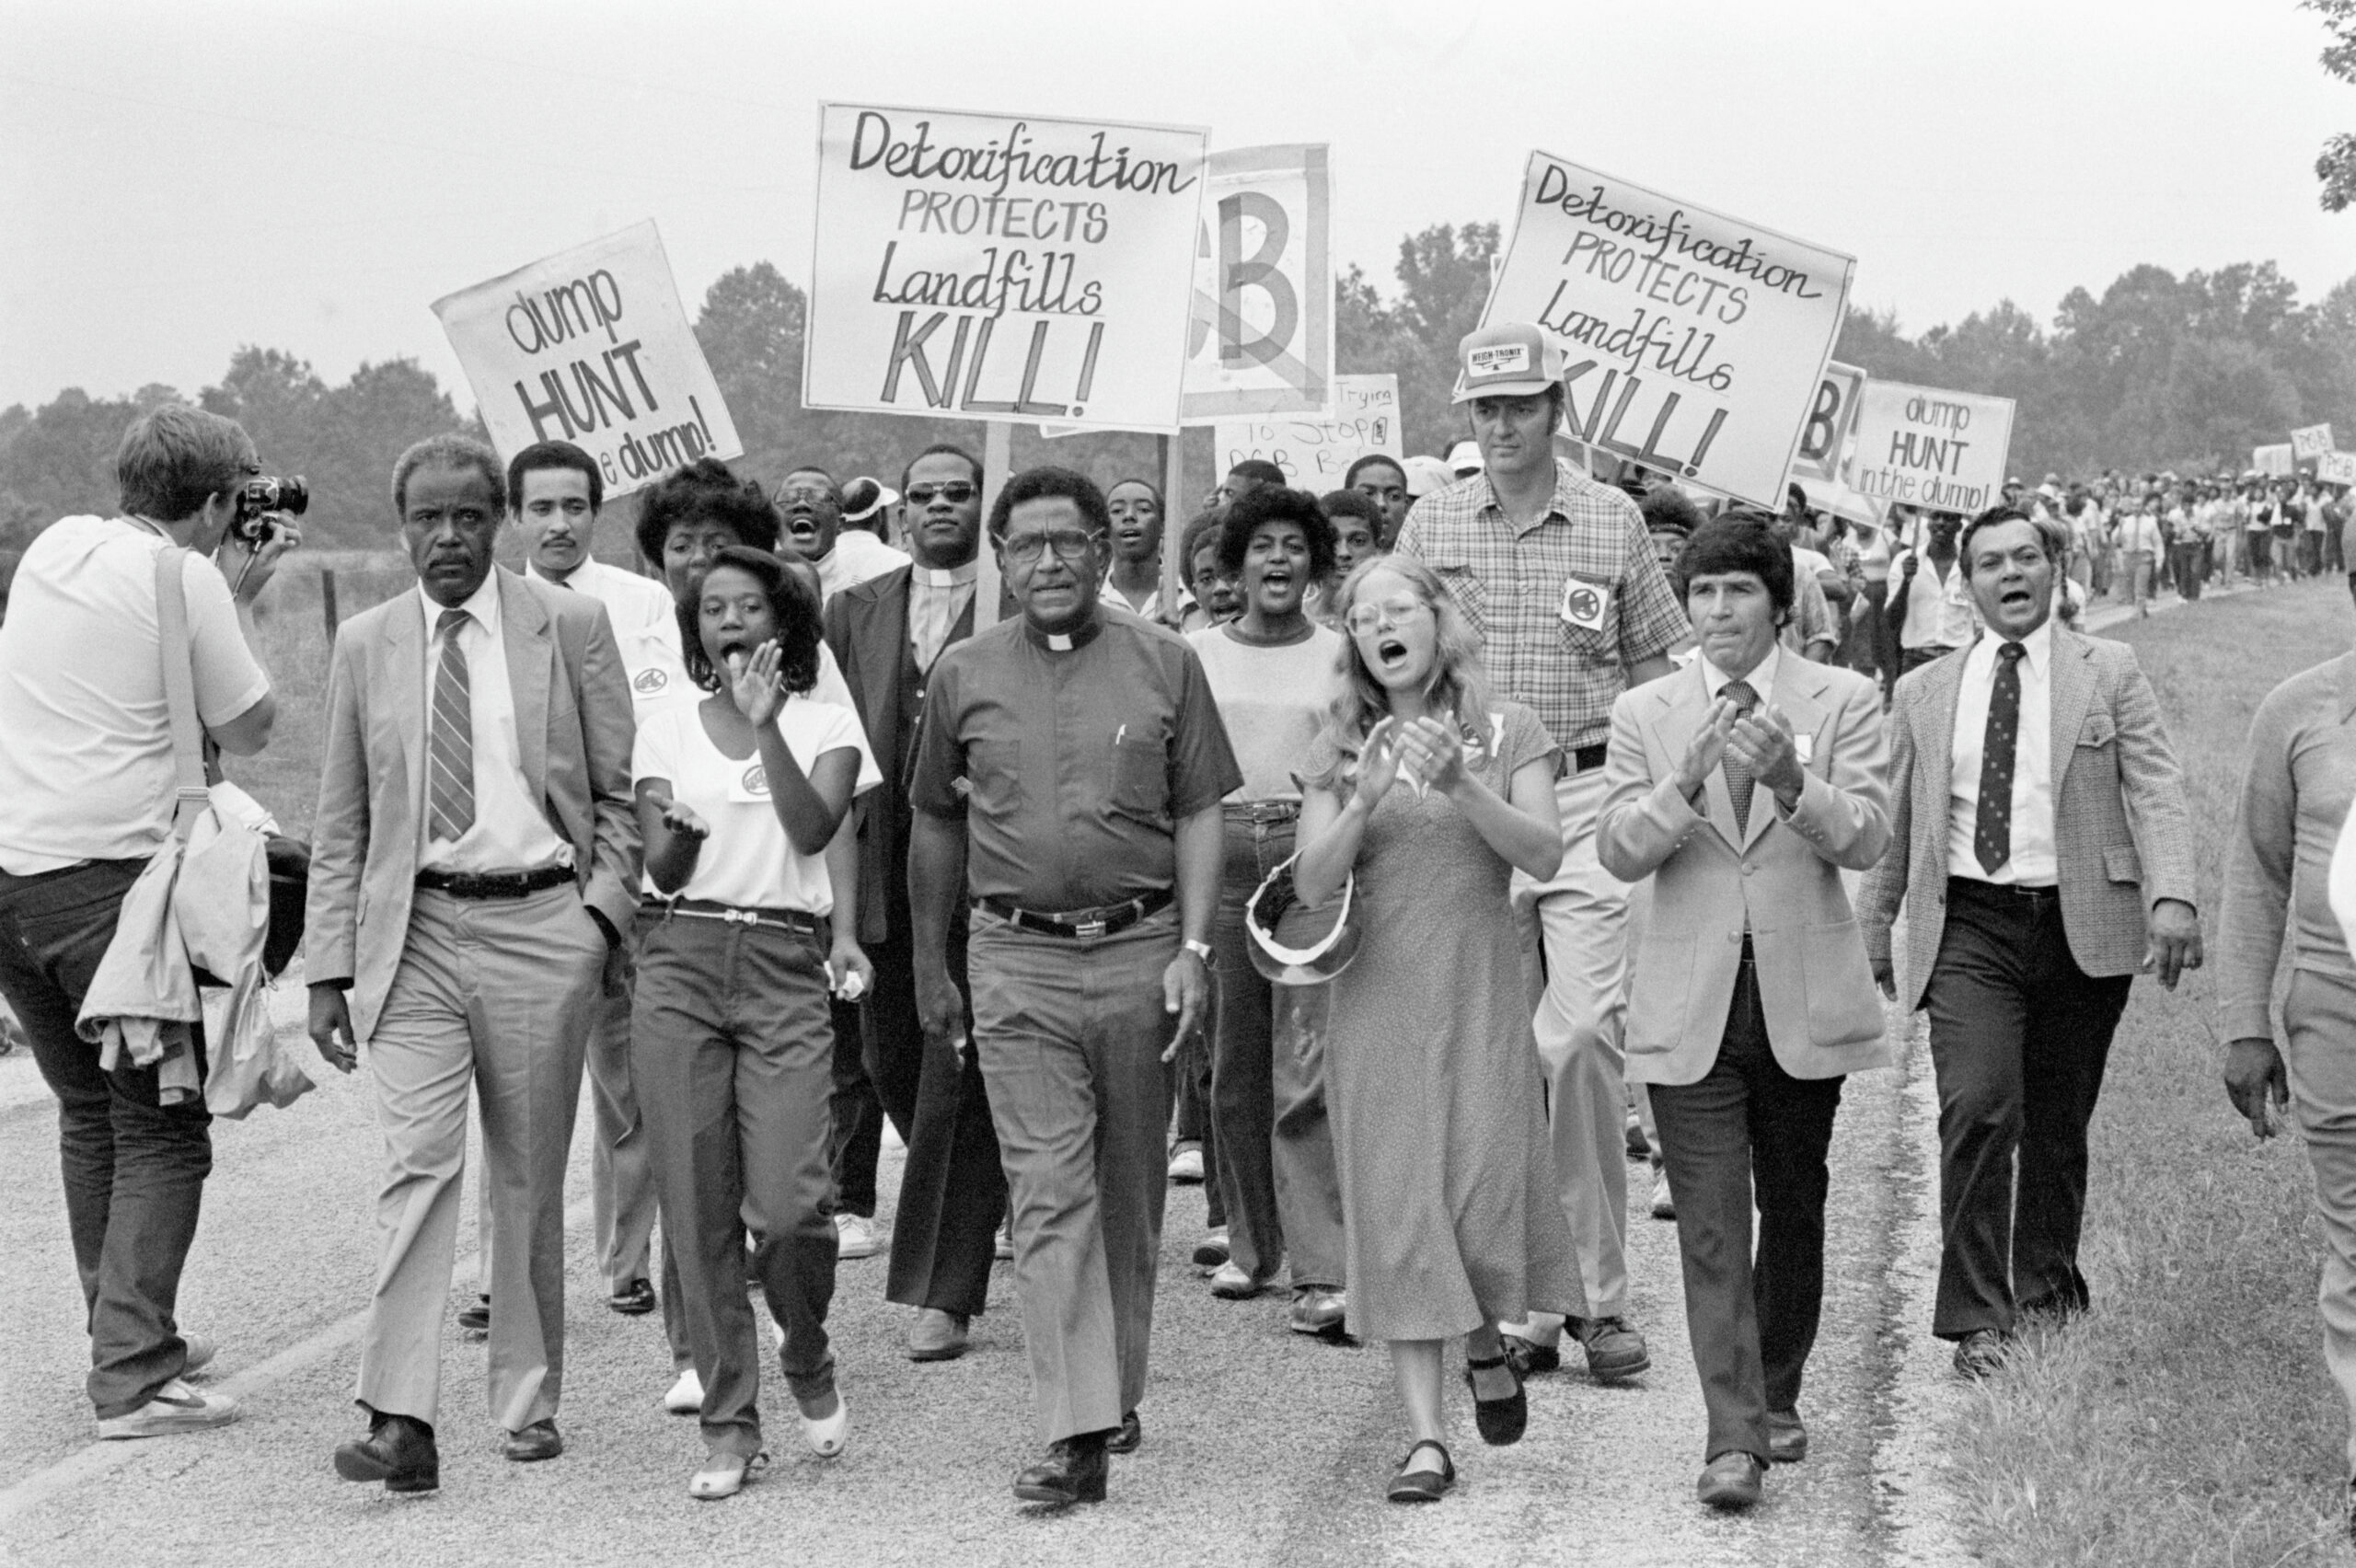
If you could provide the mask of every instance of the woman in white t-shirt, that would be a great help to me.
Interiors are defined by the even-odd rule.
[[[1302,796],[1294,774],[1328,713],[1343,636],[1313,621],[1302,605],[1309,587],[1332,578],[1335,532],[1317,500],[1302,490],[1265,486],[1233,502],[1217,535],[1219,571],[1238,584],[1244,608],[1239,619],[1190,633],[1244,779],[1223,803],[1225,852],[1213,944],[1216,1008],[1210,1030],[1211,1165],[1228,1227],[1227,1258],[1211,1276],[1212,1293],[1234,1300],[1257,1296],[1290,1260],[1291,1328],[1302,1333],[1339,1334],[1345,1322],[1342,1214],[1330,1128],[1322,1110],[1322,990],[1308,996],[1274,987],[1251,965],[1244,931],[1243,905],[1265,877],[1292,855]]]
[[[780,1334],[780,1356],[809,1447],[822,1458],[841,1453],[848,1425],[826,1327],[838,1247],[830,1214],[831,988],[855,997],[873,975],[855,940],[854,880],[836,887],[826,851],[846,834],[851,800],[882,779],[852,711],[808,698],[817,672],[821,605],[805,580],[770,554],[739,547],[720,550],[681,615],[687,676],[710,696],[646,714],[638,732],[633,768],[648,877],[661,894],[643,909],[632,1026],[632,1074],[648,1127],[665,1234],[678,1264],[687,1330],[702,1390],[700,1426],[709,1455],[688,1488],[698,1499],[730,1496],[763,1460],[755,1327],[745,1291],[745,1232],[751,1233],[752,1268]]]

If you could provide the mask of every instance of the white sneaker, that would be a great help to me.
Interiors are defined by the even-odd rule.
[[[1010,1221],[1001,1223],[994,1237],[994,1258],[999,1261],[1012,1261],[1015,1253]]]
[[[1180,1147],[1170,1159],[1167,1172],[1170,1181],[1184,1183],[1201,1183],[1205,1179],[1205,1168],[1200,1147],[1187,1144]]]
[[[676,1415],[695,1415],[699,1413],[704,1392],[696,1368],[688,1367],[681,1372],[664,1398],[664,1407],[667,1412]]]
[[[136,1411],[117,1417],[99,1419],[98,1430],[101,1440],[136,1439],[162,1436],[223,1425],[237,1418],[238,1403],[227,1395],[200,1393],[177,1378],[156,1390],[148,1402]]]
[[[1668,1176],[1665,1168],[1656,1172],[1650,1204],[1650,1214],[1656,1220],[1673,1221],[1676,1217],[1676,1209]]]
[[[182,1333],[185,1348],[183,1377],[193,1376],[210,1365],[217,1354],[218,1345],[210,1336],[191,1332]]]
[[[844,1261],[871,1258],[882,1250],[883,1242],[878,1228],[872,1218],[839,1212],[835,1217],[837,1239],[837,1256]]]

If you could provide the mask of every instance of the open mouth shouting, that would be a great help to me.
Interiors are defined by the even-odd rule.
[[[1404,640],[1393,636],[1385,636],[1375,645],[1379,668],[1387,673],[1395,673],[1404,670],[1411,657],[1411,653]]]

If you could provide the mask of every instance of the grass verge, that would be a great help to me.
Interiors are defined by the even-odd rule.
[[[2038,1568],[2057,1564],[2265,1565],[2347,1561],[2340,1519],[2347,1421],[2322,1363],[2315,1296],[2322,1243],[2303,1145],[2293,1134],[2259,1146],[2223,1098],[2210,971],[2202,970],[2173,994],[2141,980],[2115,1039],[2092,1140],[2092,1177],[2082,1262],[2096,1297],[2095,1312],[2064,1332],[2024,1344],[2005,1370],[1966,1401],[1951,1458],[1968,1542],[1989,1562]],[[2199,604],[2116,629],[2135,648],[2158,693],[2185,776],[2195,834],[2204,931],[2213,943],[2223,850],[2232,826],[2251,713],[2280,679],[2348,649],[2356,627],[2348,594],[2335,581]]]

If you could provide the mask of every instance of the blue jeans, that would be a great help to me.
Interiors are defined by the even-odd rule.
[[[25,1027],[37,1065],[60,1102],[59,1135],[66,1212],[92,1337],[88,1393],[100,1420],[133,1413],[185,1369],[186,1349],[175,1319],[178,1285],[198,1224],[202,1185],[212,1167],[208,1113],[201,1100],[166,1107],[158,1101],[157,1068],[134,1066],[124,1057],[110,1073],[98,1067],[100,1047],[81,1040],[74,1026],[96,968],[112,940],[122,900],[146,863],[135,860],[94,862],[27,879],[0,873],[0,987]],[[201,1022],[192,1029],[200,1078],[204,1066]]]

